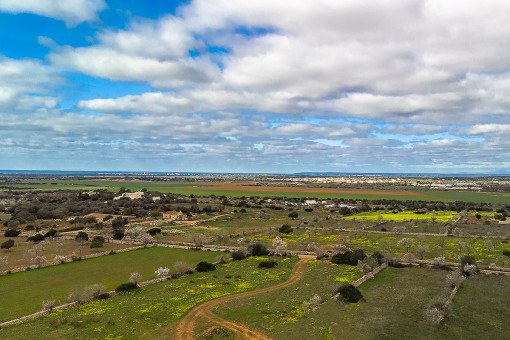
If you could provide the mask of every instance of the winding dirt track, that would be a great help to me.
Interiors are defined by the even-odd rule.
[[[302,258],[296,263],[288,280],[277,285],[260,289],[222,297],[212,300],[206,302],[193,308],[183,317],[172,335],[172,338],[183,340],[194,340],[194,331],[197,321],[201,317],[213,322],[218,325],[232,330],[236,334],[236,338],[255,339],[271,339],[259,331],[249,329],[243,325],[238,324],[223,319],[213,313],[213,309],[217,306],[227,301],[231,301],[246,297],[248,297],[273,291],[289,286],[299,281],[305,273],[306,264],[311,258]]]

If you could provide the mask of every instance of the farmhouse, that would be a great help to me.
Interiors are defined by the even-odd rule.
[[[182,221],[186,220],[186,215],[181,212],[173,211],[168,211],[163,213],[163,219],[167,220],[176,221]]]
[[[140,191],[139,192],[129,193],[124,193],[120,196],[116,197],[114,197],[114,200],[118,200],[124,197],[127,197],[131,199],[139,199],[143,198],[144,194],[144,192]]]

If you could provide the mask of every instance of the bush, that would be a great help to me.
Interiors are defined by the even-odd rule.
[[[335,254],[331,259],[331,262],[337,264],[345,264],[349,265],[351,264],[351,260],[350,260],[352,253],[351,251],[345,251],[347,252],[339,253]]]
[[[1,249],[9,249],[14,246],[15,241],[11,239],[9,240],[8,240],[2,243],[0,246]]]
[[[289,234],[293,232],[293,228],[288,224],[283,224],[278,230],[280,233]]]
[[[113,235],[113,239],[116,240],[122,240],[124,236],[124,232],[122,231],[116,231]]]
[[[288,217],[293,219],[298,218],[298,212],[293,211],[289,213],[288,216]]]
[[[376,259],[379,265],[381,265],[382,264],[384,259],[384,255],[378,251],[377,251],[370,256],[370,257]]]
[[[46,238],[51,237],[56,237],[54,236],[58,233],[57,232],[55,229],[51,229],[51,230],[44,234],[45,239]]]
[[[462,267],[465,267],[466,264],[470,264],[471,265],[476,264],[476,262],[474,256],[466,255],[461,257],[461,263]]]
[[[503,250],[502,254],[506,256],[510,257],[510,250]]]
[[[262,268],[272,268],[278,265],[279,264],[275,261],[262,261],[259,263],[259,267]]]
[[[45,239],[43,235],[41,234],[35,234],[34,236],[28,237],[26,241],[29,242],[39,242]]]
[[[148,230],[147,229],[147,233],[151,235],[151,236],[155,236],[156,234],[160,234],[162,232],[160,228],[153,227],[155,228],[152,228]]]
[[[216,269],[215,265],[211,263],[204,261],[198,263],[196,268],[197,272],[203,272],[212,271]]]
[[[233,260],[241,260],[247,257],[247,255],[245,251],[241,250],[237,250],[233,252],[232,253],[231,255]]]
[[[20,231],[13,229],[7,229],[9,230],[5,231],[4,236],[7,237],[17,237],[20,233]]]
[[[355,266],[358,264],[358,260],[364,260],[366,257],[366,255],[362,249],[357,249],[353,250],[350,260],[351,261],[351,265]]]
[[[88,234],[86,232],[82,231],[78,232],[78,233],[75,238],[75,241],[88,241],[89,237],[88,239]]]
[[[338,300],[344,302],[351,303],[355,303],[360,301],[365,301],[361,293],[357,288],[352,285],[348,284],[350,285],[344,285],[340,287],[337,291],[339,294]]]
[[[248,248],[248,252],[253,256],[261,256],[266,255],[269,253],[266,246],[261,243],[255,243],[257,244],[250,245]]]
[[[99,248],[103,247],[103,245],[105,241],[104,237],[100,236],[95,236],[92,241],[90,245],[90,248]]]
[[[126,292],[136,290],[138,287],[137,283],[130,282],[121,284],[114,290],[117,292]]]

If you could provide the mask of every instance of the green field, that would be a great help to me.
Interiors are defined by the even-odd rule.
[[[258,268],[258,263],[268,258],[254,257],[219,266],[215,272],[198,273],[144,287],[133,293],[116,295],[107,300],[97,300],[79,307],[73,307],[45,316],[0,330],[0,338],[9,339],[131,339],[149,338],[163,334],[172,334],[172,326],[192,307],[206,301],[222,296],[274,285],[286,280],[297,259],[281,260],[276,268],[268,269]]]
[[[284,191],[279,192],[265,191],[249,191],[217,190],[212,186],[210,190],[194,188],[193,187],[203,187],[211,184],[207,182],[190,182],[113,180],[65,180],[32,179],[13,182],[0,182],[0,190],[11,188],[15,190],[85,190],[106,189],[116,193],[122,187],[128,190],[137,191],[144,188],[150,191],[158,191],[164,193],[170,193],[186,195],[207,196],[211,195],[231,197],[278,197],[299,198],[312,197],[320,199],[336,198],[377,200],[381,199],[398,200],[415,200],[452,202],[457,201],[495,203],[510,203],[510,193],[492,193],[457,191],[436,191],[407,187],[405,189],[425,195],[423,196],[356,194],[305,193]]]
[[[444,338],[457,339],[463,338],[480,339],[503,339],[508,338],[510,331],[510,324],[508,321],[510,317],[510,277],[479,275],[471,278],[465,281],[453,301],[453,308],[446,320],[446,327],[439,332]]]
[[[154,271],[161,266],[168,267],[173,271],[173,264],[178,261],[184,261],[193,266],[202,260],[214,262],[218,256],[224,253],[153,247],[105,256],[23,272],[0,276],[0,294],[3,306],[9,306],[9,308],[0,308],[0,322],[9,320],[42,310],[42,300],[54,300],[58,304],[66,303],[68,295],[76,286],[81,287],[98,283],[105,285],[108,290],[112,290],[121,283],[127,282],[131,272],[139,272],[145,281],[156,277]]]
[[[401,221],[422,220],[424,219],[445,222],[451,221],[458,217],[458,213],[451,211],[441,211],[434,213],[417,214],[411,211],[402,211],[404,212],[392,213],[387,213],[369,212],[359,213],[344,217],[346,219],[352,219],[379,220]],[[479,214],[483,216],[492,216],[495,214],[484,212],[480,212]],[[469,216],[473,216],[478,213],[469,212],[467,215]]]

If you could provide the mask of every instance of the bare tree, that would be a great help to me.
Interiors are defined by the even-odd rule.
[[[401,247],[405,248],[407,253],[408,253],[410,248],[414,245],[414,240],[411,238],[403,238],[399,240],[397,244],[400,248]]]
[[[176,262],[175,262],[173,266],[176,271],[180,274],[184,274],[186,272],[191,269],[191,267],[188,263],[180,261]]]
[[[42,302],[42,306],[44,311],[48,311],[50,313],[52,312],[55,304],[55,300],[46,300]]]
[[[197,249],[198,248],[202,246],[203,246],[206,240],[205,236],[203,234],[197,233],[192,236],[192,241]]]
[[[129,280],[130,283],[134,284],[138,284],[142,277],[138,272],[135,272],[131,273]]]
[[[416,252],[420,259],[421,260],[423,260],[424,255],[429,249],[428,245],[424,244],[420,244],[416,249]]]

